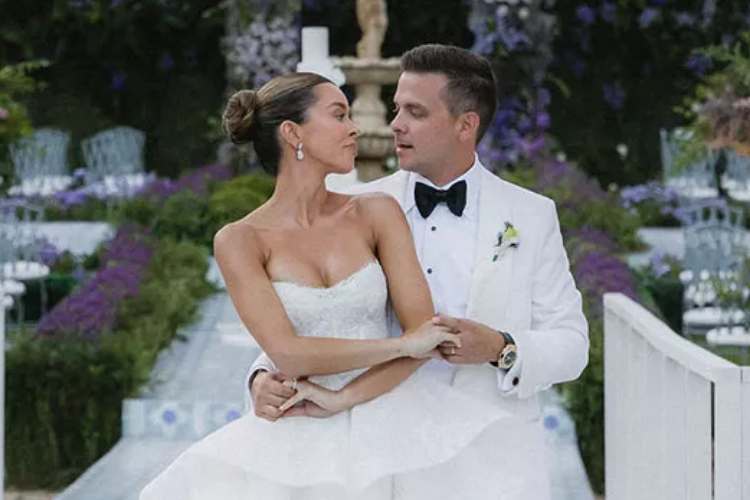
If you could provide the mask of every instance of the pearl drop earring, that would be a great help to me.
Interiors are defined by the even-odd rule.
[[[299,162],[300,161],[304,159],[303,145],[301,142],[297,145],[296,150],[296,158]]]

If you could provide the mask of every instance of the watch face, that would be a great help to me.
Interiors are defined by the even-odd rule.
[[[509,351],[503,356],[502,361],[502,365],[505,367],[509,367],[513,365],[515,361],[517,356],[515,351]]]

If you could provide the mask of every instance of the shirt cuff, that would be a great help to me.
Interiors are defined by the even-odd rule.
[[[498,386],[501,395],[506,396],[517,395],[519,389],[522,366],[522,355],[518,350],[516,359],[512,367],[507,370],[497,368]]]
[[[248,374],[243,392],[244,398],[245,413],[252,413],[254,410],[254,408],[251,390],[252,384],[256,376],[260,373],[270,371],[264,367],[259,367],[254,370]]]

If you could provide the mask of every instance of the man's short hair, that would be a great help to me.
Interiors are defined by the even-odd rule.
[[[442,96],[450,112],[455,116],[464,112],[473,111],[479,114],[480,122],[476,142],[481,140],[492,121],[497,105],[495,78],[489,61],[483,57],[463,48],[439,44],[426,44],[415,47],[404,53],[401,59],[401,70],[407,72],[444,74],[448,80]]]

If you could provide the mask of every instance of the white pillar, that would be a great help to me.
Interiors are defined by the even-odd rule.
[[[335,66],[329,56],[329,37],[328,28],[324,27],[303,27],[301,39],[301,59],[296,68],[297,72],[309,72],[318,74],[327,78],[340,87],[345,83],[345,77],[343,72]]]

